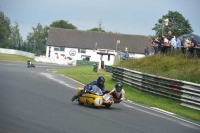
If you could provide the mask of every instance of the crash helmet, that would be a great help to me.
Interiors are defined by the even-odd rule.
[[[101,76],[99,76],[97,80],[97,83],[101,86],[103,86],[105,81],[105,78]]]
[[[121,92],[123,86],[121,82],[117,82],[115,86],[117,92]]]

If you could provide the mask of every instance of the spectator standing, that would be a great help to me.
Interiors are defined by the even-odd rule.
[[[200,42],[198,42],[197,47],[196,51],[197,50],[196,52],[199,59],[200,57]]]
[[[160,43],[159,38],[158,36],[154,41],[153,46],[154,50],[154,54],[157,54],[158,52],[159,41]]]
[[[168,32],[167,38],[169,42],[170,44],[173,37],[174,39],[174,36],[173,36],[171,31],[168,31]]]
[[[157,53],[160,53],[161,51],[162,38],[162,36],[158,36],[158,49]]]
[[[124,52],[122,56],[122,59],[125,60],[126,58],[126,53]]]
[[[187,49],[188,49],[188,44],[190,44],[190,41],[186,38],[188,37],[184,36],[183,37],[182,46],[183,44],[182,49],[182,53],[185,54]]]
[[[191,57],[194,57],[194,47],[198,46],[197,45],[197,41],[193,38],[195,37],[193,36],[190,37],[191,42],[188,50],[190,53]]]
[[[170,43],[172,43],[172,39],[175,37],[173,36],[171,31],[168,31],[168,35],[166,36],[168,40],[168,45],[166,47],[166,52],[169,52],[170,49],[172,44]]]
[[[174,36],[175,37],[171,39],[171,53],[174,53],[177,48],[177,46],[176,37]]]
[[[149,51],[147,46],[146,45],[144,52],[146,57],[147,56],[149,55]]]
[[[181,45],[181,41],[177,35],[176,37],[176,44],[178,52],[179,53],[180,53]]]
[[[163,45],[162,43],[163,47],[162,52],[165,53],[166,53],[169,46],[169,42],[165,35],[163,37]]]
[[[126,52],[125,55],[126,53],[126,58],[129,58],[129,54],[127,50]]]

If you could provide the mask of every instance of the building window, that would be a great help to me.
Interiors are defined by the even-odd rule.
[[[60,47],[60,51],[65,51],[65,47]]]
[[[110,61],[110,55],[108,55],[108,61]]]
[[[78,53],[86,53],[86,49],[78,49]]]
[[[60,51],[60,48],[58,47],[54,47],[54,51]]]
[[[54,47],[54,51],[64,51],[65,49],[65,47]]]

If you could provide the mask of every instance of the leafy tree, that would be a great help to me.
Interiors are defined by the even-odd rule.
[[[105,32],[107,31],[103,30],[102,25],[103,25],[103,21],[101,20],[98,22],[99,28],[93,28],[87,31],[94,31],[101,32]]]
[[[160,35],[162,35],[162,25],[163,27],[163,34],[167,34],[168,31],[171,30],[173,35],[178,36],[185,34],[188,34],[193,32],[193,30],[190,24],[189,25],[189,20],[187,20],[178,12],[176,11],[172,12],[174,11],[169,11],[168,14],[162,16],[162,18],[158,20],[158,23],[156,23],[154,28],[151,29],[154,30],[155,30],[157,36]],[[164,19],[168,19],[167,18],[169,19],[168,25],[166,27],[164,24]]]
[[[29,33],[27,37],[27,42],[26,42],[28,46],[27,45],[29,52],[35,53],[34,50],[35,45],[34,42],[34,38],[33,33]],[[30,49],[29,50],[29,48],[30,48]]]
[[[77,29],[77,27],[70,23],[67,22],[69,21],[60,20],[58,21],[56,21],[51,24],[50,23],[50,27],[60,28],[67,29]]]
[[[12,48],[20,50],[23,48],[21,48],[23,44],[23,41],[19,31],[20,31],[19,28],[19,26],[17,22],[15,22],[14,26],[11,26],[11,31],[9,43],[9,48]]]
[[[87,31],[94,31],[101,32],[105,32],[105,30],[97,28],[93,28]]]
[[[3,48],[7,47],[6,44],[8,43],[10,34],[11,33],[10,24],[10,19],[4,15],[4,13],[0,11],[0,47],[4,47]]]
[[[34,27],[32,27],[33,31],[33,32],[28,34],[27,39],[28,40],[27,44],[30,45],[32,50],[31,51],[37,54],[43,54],[45,53],[47,40],[49,28],[50,27],[46,26],[43,28],[41,24],[39,22],[36,28]]]

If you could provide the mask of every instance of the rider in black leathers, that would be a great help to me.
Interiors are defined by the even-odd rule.
[[[91,91],[93,85],[94,86],[95,85],[101,89],[102,93],[106,92],[105,91],[105,85],[104,87],[105,78],[101,76],[100,77],[99,76],[97,80],[92,82],[88,84],[84,87],[84,91],[82,91],[78,94],[73,96],[72,98],[72,102],[76,99],[78,98],[83,94],[87,92]]]

